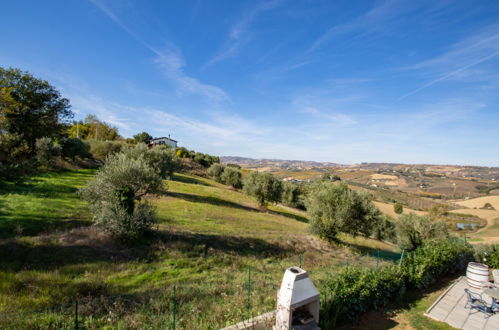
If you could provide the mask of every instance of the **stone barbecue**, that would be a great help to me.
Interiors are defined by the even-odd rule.
[[[298,330],[318,330],[319,314],[319,293],[311,281],[306,271],[298,267],[290,267],[285,272],[277,298],[277,305],[275,317],[276,321],[273,330],[289,330],[293,329]]]

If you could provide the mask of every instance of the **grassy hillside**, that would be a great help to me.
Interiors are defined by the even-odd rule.
[[[93,174],[88,171],[70,171],[34,177],[24,186],[4,185],[0,188],[0,313],[0,326],[8,328],[57,328],[73,326],[74,302],[78,296],[80,325],[90,328],[105,326],[124,328],[164,328],[172,324],[175,307],[176,323],[183,328],[214,328],[224,326],[272,309],[275,305],[275,296],[285,268],[299,264],[301,255],[304,268],[310,271],[313,280],[319,288],[325,275],[347,265],[359,264],[370,267],[397,258],[399,251],[392,246],[372,240],[344,237],[344,245],[332,247],[309,235],[306,216],[302,212],[278,206],[263,210],[249,197],[210,180],[194,176],[178,174],[168,183],[168,193],[149,198],[158,210],[159,222],[156,232],[134,246],[124,246],[93,227],[89,227],[90,219],[86,206],[75,193]],[[381,261],[371,257],[379,248]],[[173,302],[173,286],[176,285],[176,307]],[[249,276],[252,287],[248,291]]]

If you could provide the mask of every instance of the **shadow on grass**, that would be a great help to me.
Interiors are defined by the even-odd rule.
[[[247,211],[261,211],[258,209],[246,206],[236,203],[215,197],[211,196],[202,196],[185,193],[175,192],[166,192],[165,195],[185,200],[190,202],[199,203],[205,203],[210,204],[215,206],[219,206],[235,208]]]
[[[432,304],[428,301],[428,306],[420,306],[422,310],[418,310],[417,303],[433,292],[439,291],[450,285],[458,276],[447,276],[440,279],[435,283],[424,289],[409,289],[401,300],[392,302],[385,307],[375,311],[370,311],[361,315],[358,321],[352,324],[348,324],[337,328],[340,329],[347,330],[354,329],[392,329],[400,324],[394,319],[398,313],[412,309],[416,309],[412,312],[416,314],[417,320],[413,320],[409,325],[404,322],[404,327],[420,326],[425,329],[429,329],[433,328],[432,320],[423,315],[424,311]],[[412,320],[405,320],[410,322]]]
[[[172,178],[173,181],[176,181],[189,184],[197,184],[207,186],[213,186],[205,182],[195,178],[174,174]]]
[[[344,241],[338,241],[338,243],[347,246],[360,253],[364,255],[367,255],[388,261],[398,261],[402,255],[399,253],[387,250],[378,249],[361,245],[348,242]]]
[[[268,212],[277,215],[279,215],[293,219],[300,222],[307,223],[310,221],[305,217],[289,212],[282,210],[268,210]]]
[[[223,235],[225,236],[183,232],[157,232],[158,238],[164,243],[172,242],[173,243],[182,243],[182,246],[175,246],[184,252],[193,252],[192,247],[197,247],[198,252],[205,256],[212,250],[221,251],[225,253],[243,256],[259,256],[263,258],[273,256],[283,256],[293,252],[293,249],[274,244],[264,240],[255,238]]]
[[[51,270],[62,266],[79,264],[91,262],[100,262],[119,263],[137,260],[148,262],[155,260],[159,255],[157,251],[164,249],[180,251],[190,258],[204,257],[215,252],[219,252],[239,256],[259,256],[263,258],[271,256],[283,256],[293,252],[291,248],[286,248],[260,239],[244,237],[212,235],[181,232],[152,232],[139,242],[126,245],[103,233],[99,228],[91,227],[55,234],[39,239],[36,243],[15,239],[0,241],[0,269],[16,272],[23,269],[44,270]]]
[[[42,216],[44,215],[14,218],[7,219],[2,218],[7,214],[0,212],[0,238],[2,239],[15,237],[17,235],[30,236],[34,236],[39,234],[56,230],[66,230],[75,228],[88,226],[92,223],[90,220],[86,220],[60,217],[62,218],[56,218],[53,216]]]

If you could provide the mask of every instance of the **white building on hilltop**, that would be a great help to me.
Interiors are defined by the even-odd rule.
[[[170,138],[170,135],[167,136],[169,137],[165,137],[155,138],[149,141],[149,146],[163,145],[168,146],[173,148],[177,148],[177,141]]]

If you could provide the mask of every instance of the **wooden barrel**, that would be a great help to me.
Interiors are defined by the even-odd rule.
[[[469,286],[474,288],[481,289],[484,287],[483,282],[489,282],[489,270],[488,266],[480,263],[470,262],[468,265],[466,274],[467,280]]]

